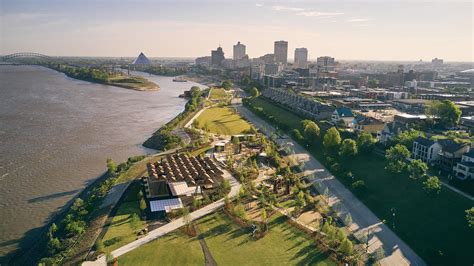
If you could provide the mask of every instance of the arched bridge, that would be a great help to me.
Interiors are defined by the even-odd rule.
[[[48,60],[50,61],[53,60],[53,57],[37,53],[27,52],[19,52],[21,53],[16,53],[3,56],[0,57],[0,61],[8,61],[12,60],[16,58],[36,58]]]

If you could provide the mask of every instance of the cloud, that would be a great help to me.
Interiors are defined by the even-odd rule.
[[[304,12],[300,12],[295,15],[301,16],[312,17],[332,17],[337,16],[345,14],[341,12],[326,12],[310,11],[306,11]]]
[[[366,22],[375,20],[372,18],[351,18],[345,21],[348,22],[352,23],[356,22]]]
[[[272,6],[272,10],[279,11],[286,11],[301,12],[306,10],[303,8],[291,7],[287,6],[283,6],[277,5],[279,6]]]

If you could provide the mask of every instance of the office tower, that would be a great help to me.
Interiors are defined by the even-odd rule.
[[[307,68],[308,62],[308,52],[307,48],[297,48],[295,49],[294,62],[294,68]]]
[[[244,58],[246,54],[246,47],[245,45],[238,42],[237,44],[233,46],[233,59],[235,60],[239,60]]]
[[[279,63],[285,64],[287,63],[288,47],[288,42],[286,41],[275,41],[274,46],[274,53],[276,62]]]
[[[212,50],[211,53],[211,64],[214,65],[220,66],[223,60],[225,59],[224,54],[224,53],[221,47],[219,46],[216,50]]]

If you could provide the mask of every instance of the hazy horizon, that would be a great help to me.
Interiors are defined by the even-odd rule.
[[[294,1],[287,3],[272,1],[246,1],[230,4],[223,1],[160,1],[134,0],[122,1],[119,5],[107,0],[95,1],[41,1],[23,0],[17,1],[5,0],[0,3],[1,54],[29,51],[55,56],[112,57],[134,57],[143,51],[149,58],[193,58],[210,55],[210,51],[221,45],[227,58],[232,58],[232,46],[239,41],[247,45],[247,52],[251,58],[273,52],[273,41],[286,39],[289,43],[288,57],[292,59],[295,47],[308,47],[310,61],[319,56],[330,55],[338,60],[359,61],[428,61],[436,57],[453,62],[474,62],[473,3],[469,1],[359,1],[355,0],[335,1]]]

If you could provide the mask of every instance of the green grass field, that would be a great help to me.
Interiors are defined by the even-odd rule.
[[[197,119],[198,122],[201,128],[207,126],[210,132],[218,134],[226,135],[230,135],[241,134],[246,130],[250,129],[250,124],[241,118],[239,114],[235,113],[231,108],[227,107],[214,107],[205,110]]]
[[[204,265],[204,256],[200,245],[197,239],[189,237],[180,231],[177,230],[156,240],[146,244],[141,247],[123,255],[118,259],[119,265],[197,265]]]
[[[299,116],[287,111],[276,105],[267,101],[262,99],[261,97],[256,97],[258,98],[251,98],[250,101],[254,106],[261,107],[267,112],[267,114],[271,115],[283,121],[289,126],[292,128],[299,128],[302,126],[300,122],[304,119]]]
[[[255,240],[250,235],[250,230],[242,228],[234,223],[223,212],[218,212],[205,217],[199,221],[199,227],[214,258],[219,265],[336,265],[317,249],[313,241],[306,236],[306,234],[286,223],[286,217],[275,214],[269,221],[270,232],[261,239]]]
[[[228,95],[224,89],[220,88],[212,88],[210,94],[209,99],[217,101],[224,100],[229,97],[228,96]]]
[[[136,234],[133,229],[130,223],[131,217],[133,213],[135,213],[140,216],[139,204],[137,196],[140,186],[139,182],[135,185],[134,183],[128,192],[126,197],[119,207],[116,213],[112,219],[111,224],[105,229],[107,230],[102,240],[104,244],[104,251],[109,252],[126,244],[136,240]],[[144,221],[139,221],[139,230],[143,228],[145,223]]]
[[[474,206],[473,202],[444,187],[439,195],[429,195],[423,189],[421,183],[410,180],[406,175],[399,176],[388,172],[384,169],[385,165],[385,160],[382,156],[373,155],[369,156],[360,156],[339,162],[344,169],[353,173],[356,179],[364,180],[368,190],[364,193],[355,193],[357,197],[381,219],[386,221],[391,226],[393,222],[390,208],[396,208],[395,225],[395,232],[419,255],[430,265],[472,265],[474,261],[474,254],[472,250],[472,241],[474,237],[474,230],[468,227],[464,210]],[[254,106],[259,106],[272,113],[278,120],[299,127],[299,122],[287,119],[295,114],[263,100],[253,101]],[[326,157],[320,145],[310,150],[323,164]],[[344,177],[338,177],[350,190],[352,181]],[[321,135],[325,135],[322,130]],[[299,117],[299,121],[303,119]]]

